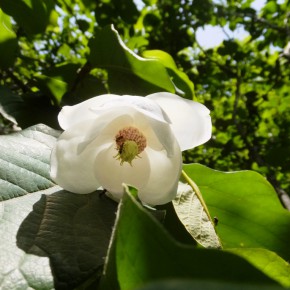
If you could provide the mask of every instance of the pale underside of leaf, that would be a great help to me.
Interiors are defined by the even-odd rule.
[[[54,289],[53,277],[52,275],[48,257],[41,257],[29,254],[28,254],[17,246],[17,233],[20,226],[28,212],[32,211],[34,203],[37,202],[42,194],[49,194],[61,189],[57,186],[45,190],[34,194],[32,194],[21,197],[21,202],[17,199],[8,200],[0,203],[0,234],[1,238],[0,249],[0,287],[2,290],[17,289],[41,289],[45,290]]]
[[[176,197],[173,201],[174,208],[179,218],[186,229],[196,241],[206,248],[221,248],[221,244],[215,230],[214,226],[200,200],[196,194],[193,189],[188,183],[179,181],[179,184]]]
[[[23,289],[39,289],[43,290],[58,289],[62,290],[73,289],[87,281],[92,284],[99,278],[107,249],[115,216],[117,204],[98,191],[91,194],[75,194],[62,190],[58,185],[48,189],[5,201],[0,203],[0,234],[1,238],[0,249],[0,290]]]
[[[50,152],[60,132],[43,125],[37,125],[16,133],[0,137],[0,200],[5,200],[21,196],[30,193],[46,189],[55,185],[51,180],[49,174]]]

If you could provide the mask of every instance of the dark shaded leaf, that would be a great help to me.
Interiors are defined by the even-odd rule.
[[[49,17],[54,5],[52,0],[41,1],[43,0],[30,0],[32,1],[24,0],[17,0],[11,1],[7,0],[3,0],[0,2],[0,6],[6,14],[12,16],[17,23],[24,28],[25,32],[29,34],[35,34],[44,32],[49,22]]]
[[[176,280],[167,280],[151,283],[143,287],[138,288],[135,290],[197,290],[195,289],[202,290],[241,290],[257,290],[257,286],[255,283],[249,284],[244,284],[234,283],[215,281],[203,281],[186,279],[182,280],[174,279]],[[258,285],[258,289],[265,290],[281,290],[285,288],[279,286]]]
[[[97,29],[95,32],[94,38],[89,42],[90,51],[89,60],[93,66],[109,70],[108,72],[110,91],[113,92],[132,94],[139,94],[143,92],[144,95],[159,91],[168,91],[174,93],[175,89],[173,84],[164,66],[159,61],[141,58],[132,51],[126,47],[117,32],[111,25],[101,30]]]
[[[27,94],[22,97],[14,93],[6,87],[0,86],[0,114],[3,110],[4,115],[10,116],[15,119],[18,125],[23,129],[38,123],[44,123],[55,128],[59,128],[57,120],[57,116],[59,111],[58,107],[52,105],[50,99],[45,95],[40,95],[37,93],[33,93]]]

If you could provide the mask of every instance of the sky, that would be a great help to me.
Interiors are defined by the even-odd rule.
[[[222,28],[215,26],[207,25],[203,28],[198,28],[196,32],[196,38],[199,44],[205,49],[211,48],[216,46],[220,44],[223,40],[227,38],[227,34],[228,35],[233,38],[242,39],[243,39],[249,35],[242,27],[237,29],[233,32],[227,27]],[[255,0],[250,6],[258,11],[265,5],[266,1],[267,0]],[[138,8],[139,9],[141,10],[144,5],[144,3],[140,0],[134,0],[134,1]],[[278,3],[282,1],[283,0],[277,0]],[[215,1],[219,1],[217,0],[212,0]]]
[[[203,28],[199,28],[196,32],[196,38],[199,44],[205,49],[212,48],[218,45],[225,39],[227,39],[227,37],[221,27],[214,27],[210,25],[207,25]],[[228,35],[234,38],[242,40],[243,39],[249,35],[242,27],[237,29],[233,32],[227,27],[224,28],[224,29]],[[258,11],[265,5],[266,1],[267,0],[255,0],[250,6]],[[284,1],[280,0],[277,0],[277,3],[281,3]]]
[[[196,32],[196,38],[199,44],[205,49],[212,48],[220,44],[223,40],[227,38],[227,37],[225,33],[222,29],[221,27],[207,25],[203,28],[198,28]],[[232,32],[228,27],[224,27],[224,29],[229,36],[235,38],[239,39],[243,39],[249,35],[243,28],[239,28]],[[250,6],[258,11],[263,7],[266,2],[266,0],[255,0]]]

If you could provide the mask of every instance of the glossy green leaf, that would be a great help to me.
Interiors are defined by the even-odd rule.
[[[0,2],[0,6],[6,14],[12,16],[17,23],[24,28],[25,32],[29,34],[35,34],[44,32],[49,22],[49,17],[54,5],[52,0],[41,1],[43,0],[16,0],[12,1],[8,0],[3,0]]]
[[[51,150],[60,132],[42,125],[38,125],[14,134],[0,137],[0,195],[2,200],[0,204],[0,288],[4,290],[9,289],[73,289],[80,285],[89,285],[97,281],[101,272],[108,246],[115,215],[117,204],[99,191],[90,194],[80,195],[65,191],[51,181],[49,175],[49,163]]]
[[[169,68],[173,70],[177,70],[177,67],[174,60],[171,55],[163,51],[159,50],[147,50],[142,52],[142,56],[146,58],[155,59],[159,61],[167,68]]]
[[[213,170],[204,166],[197,164],[184,165],[184,170],[187,174],[198,186],[207,205],[211,215],[218,217],[218,225],[216,229],[224,248],[264,248],[276,253],[286,260],[290,260],[290,253],[289,249],[290,239],[290,213],[282,207],[274,190],[264,177],[253,171],[244,171],[227,173]]]
[[[206,210],[192,187],[184,180],[181,182],[179,182],[176,198],[172,201],[176,212],[180,220],[191,235],[198,243],[207,248],[221,248],[221,244],[217,235],[215,231],[214,223],[212,222],[212,218],[208,215]]]
[[[102,289],[117,289],[115,288],[103,288],[110,284],[104,282],[114,278],[109,273],[117,273],[118,281],[121,290],[130,289],[134,289],[146,283],[162,279],[186,278],[206,280],[207,281],[222,281],[226,280],[232,283],[254,283],[258,285],[268,284],[270,285],[274,282],[243,259],[235,255],[218,250],[214,250],[198,249],[193,247],[185,246],[174,241],[164,229],[160,223],[129,194],[126,193],[121,201],[117,215],[117,221],[115,227],[113,241],[110,249],[109,258],[106,268]]]
[[[158,61],[161,63],[165,66],[174,83],[179,94],[180,94],[186,98],[191,99],[193,99],[194,95],[194,86],[192,82],[186,74],[177,68],[177,67],[174,60],[171,55],[163,51],[159,50],[147,50],[141,53],[144,58],[159,60]]]
[[[228,251],[236,254],[244,258],[254,265],[268,276],[275,280],[285,287],[290,288],[290,264],[284,260],[275,253],[265,249],[253,248],[233,248],[228,250]]]
[[[144,95],[159,91],[168,91],[174,93],[175,89],[173,84],[164,66],[159,61],[141,58],[128,48],[126,46],[112,25],[101,30],[97,29],[95,32],[94,38],[89,42],[90,51],[89,60],[94,67],[107,69],[108,73],[110,91],[121,94],[140,94]]]
[[[0,66],[2,69],[8,67],[13,64],[14,61],[16,57],[16,52],[18,44],[17,40],[16,35],[12,28],[10,17],[7,15],[0,9],[0,62]]]

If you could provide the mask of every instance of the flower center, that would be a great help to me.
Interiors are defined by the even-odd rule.
[[[113,157],[120,161],[121,166],[124,162],[128,162],[132,167],[132,162],[136,157],[140,157],[139,154],[145,150],[146,146],[146,139],[145,137],[137,128],[133,127],[125,127],[119,131],[115,137],[116,145],[116,149],[118,152],[116,156]]]

